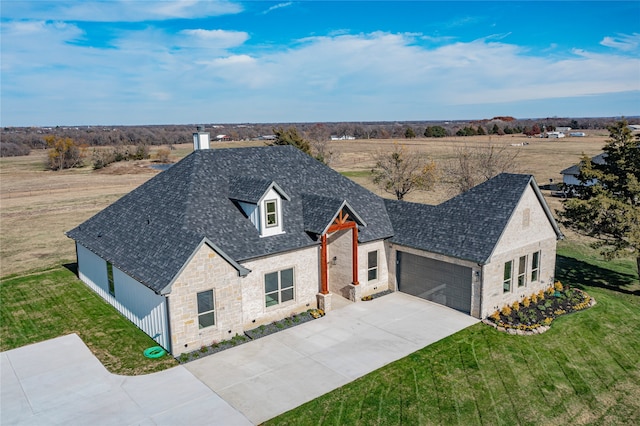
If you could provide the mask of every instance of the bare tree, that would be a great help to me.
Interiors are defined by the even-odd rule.
[[[374,155],[375,166],[372,170],[373,182],[386,192],[394,195],[398,200],[402,200],[407,194],[415,190],[428,190],[432,188],[437,178],[437,169],[434,162],[418,152],[410,150],[401,145],[394,143],[394,148],[392,152],[379,152]]]
[[[325,164],[329,165],[338,158],[338,154],[331,149],[331,131],[325,124],[315,124],[305,132],[305,137],[309,142],[311,146],[311,152],[314,157]]]
[[[453,158],[446,163],[443,168],[444,181],[452,187],[456,193],[462,193],[483,182],[503,172],[518,172],[519,169],[517,159],[520,151],[504,145],[495,145],[491,144],[470,146],[466,145],[454,148]]]

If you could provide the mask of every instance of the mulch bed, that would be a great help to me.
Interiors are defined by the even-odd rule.
[[[389,294],[393,292],[390,290],[385,290],[371,295],[362,297],[361,301],[369,301],[383,296]]]
[[[259,326],[254,329],[245,331],[243,335],[237,335],[230,339],[207,346],[203,346],[197,350],[179,355],[176,359],[180,364],[186,363],[251,341],[304,323],[320,317],[324,315],[323,311],[316,309],[310,309],[308,311],[293,315],[282,320],[276,321],[269,324]]]
[[[498,330],[512,334],[524,335],[539,334],[548,330],[553,320],[559,316],[585,309],[596,304],[595,300],[584,291],[574,288],[562,288],[558,282],[555,289],[541,292],[526,298],[522,301],[504,307],[487,318],[483,320],[484,323],[492,326]]]

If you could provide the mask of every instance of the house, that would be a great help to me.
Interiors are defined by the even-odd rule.
[[[560,172],[563,176],[563,183],[568,186],[590,186],[596,183],[593,181],[589,181],[585,183],[581,182],[578,178],[582,164],[583,163],[579,163],[563,170]],[[591,158],[591,163],[601,165],[606,163],[607,153],[601,153]]]
[[[438,206],[433,206],[382,199],[290,145],[211,150],[197,150],[66,234],[76,242],[79,278],[175,356],[317,306],[330,312],[333,299],[344,298],[357,303],[361,298],[384,290],[403,291],[482,318],[503,306],[549,286],[554,280],[556,240],[562,236],[532,175],[502,174]]]
[[[562,132],[557,131],[553,131],[551,132],[547,132],[546,135],[547,138],[564,138],[565,136],[566,135]]]

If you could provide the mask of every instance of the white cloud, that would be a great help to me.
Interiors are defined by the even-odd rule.
[[[171,19],[201,18],[240,13],[243,9],[240,4],[224,0],[209,1],[203,0],[184,0],[168,1],[146,0],[93,0],[87,1],[61,2],[57,1],[9,1],[2,4],[3,19],[55,20],[64,21],[121,22],[128,22],[159,21]]]
[[[120,31],[106,48],[95,48],[82,43],[86,35],[75,25],[53,22],[23,21],[2,23],[2,67],[3,119],[21,104],[26,110],[30,98],[34,120],[50,111],[66,111],[66,123],[166,123],[206,121],[282,121],[372,119],[409,119],[421,117],[429,111],[447,111],[456,106],[503,104],[545,100],[552,104],[554,99],[640,90],[640,59],[623,55],[594,53],[586,50],[576,50],[561,56],[536,56],[525,48],[489,38],[455,43],[442,39],[437,47],[419,45],[423,35],[380,32],[303,38],[289,46],[249,52],[245,44],[249,37],[246,32],[211,29],[191,29],[173,33],[150,26],[138,31]]]
[[[292,4],[293,6],[293,2],[286,2],[284,3],[280,3],[272,6],[265,10],[262,14],[267,14],[275,10],[291,6]]]
[[[600,44],[604,46],[609,47],[627,52],[635,51],[639,49],[640,43],[640,33],[634,33],[630,35],[620,34],[616,37],[609,37],[611,36],[604,37]]]

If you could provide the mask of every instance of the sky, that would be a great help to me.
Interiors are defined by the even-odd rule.
[[[0,126],[110,125],[458,120],[511,116],[518,118],[573,117],[628,117],[640,115],[640,2],[487,1],[208,1],[108,0],[102,1],[0,0]]]

